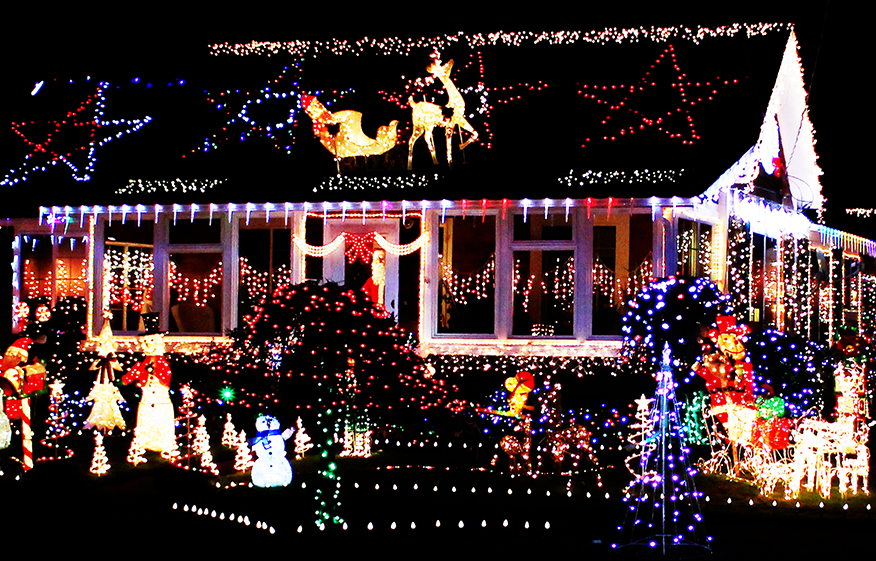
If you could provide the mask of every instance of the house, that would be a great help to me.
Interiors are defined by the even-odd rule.
[[[621,348],[621,319],[628,297],[654,276],[706,276],[743,303],[747,323],[827,339],[840,324],[870,332],[875,327],[865,302],[874,292],[873,278],[863,275],[862,262],[876,253],[874,242],[812,222],[823,201],[795,36],[789,24],[759,24],[705,28],[617,29],[597,32],[458,34],[411,40],[397,38],[211,45],[191,77],[80,78],[44,83],[26,105],[67,136],[56,140],[32,131],[40,120],[12,123],[20,144],[3,156],[8,172],[0,183],[25,195],[39,210],[6,220],[12,247],[12,332],[67,297],[86,301],[88,336],[95,339],[106,316],[122,340],[133,341],[147,313],[157,313],[171,349],[209,344],[243,322],[258,299],[279,284],[324,279],[362,286],[419,339],[421,352],[448,355],[611,357]]]

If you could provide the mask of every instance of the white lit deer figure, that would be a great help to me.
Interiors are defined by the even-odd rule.
[[[408,170],[412,169],[412,158],[414,146],[417,140],[424,135],[434,164],[438,164],[438,160],[435,152],[433,138],[433,130],[435,126],[445,127],[448,165],[452,167],[452,150],[451,139],[454,131],[457,126],[467,131],[470,135],[469,139],[461,144],[459,148],[463,149],[472,142],[477,140],[478,134],[465,118],[465,101],[449,77],[453,66],[453,59],[442,65],[438,59],[427,65],[427,71],[435,78],[440,80],[448,94],[449,100],[446,107],[452,111],[452,115],[445,116],[443,107],[426,101],[418,102],[409,97],[409,104],[412,108],[412,116],[413,130],[409,142]]]

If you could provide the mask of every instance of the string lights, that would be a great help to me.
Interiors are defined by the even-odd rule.
[[[609,112],[600,122],[613,132],[604,133],[602,140],[616,140],[618,136],[632,135],[649,127],[654,127],[672,139],[680,139],[682,145],[691,145],[701,138],[697,133],[692,108],[698,104],[713,100],[719,89],[737,83],[737,79],[722,79],[718,77],[702,80],[692,79],[681,69],[675,55],[674,47],[670,44],[658,57],[640,79],[629,84],[609,85],[583,84],[577,93],[599,104],[608,105]],[[648,96],[646,89],[656,88],[673,88],[679,97],[678,106],[663,105],[647,113],[644,96]],[[664,69],[663,64],[671,64],[671,69],[664,70],[671,76],[658,78],[656,73]],[[595,139],[585,138],[582,148]],[[613,119],[619,121],[620,126],[610,123]],[[659,96],[661,100],[668,96]]]
[[[48,123],[50,131],[43,137],[35,138],[26,131],[34,122],[12,122],[12,129],[30,148],[30,152],[25,158],[25,162],[17,169],[11,170],[0,182],[0,186],[13,185],[27,180],[30,173],[47,170],[47,166],[54,166],[61,163],[68,167],[73,178],[78,181],[88,181],[95,170],[97,150],[114,139],[136,132],[153,119],[148,116],[138,119],[107,119],[106,91],[109,87],[109,82],[101,81],[96,86],[96,92],[85,97],[75,108],[68,110],[64,116]],[[74,142],[58,146],[52,135],[67,137],[68,131]],[[80,158],[73,158],[74,154],[84,156],[84,163],[78,163]]]
[[[510,32],[502,31],[468,34],[462,32],[431,37],[411,38],[390,37],[379,39],[366,37],[356,41],[337,39],[318,41],[299,40],[282,42],[276,41],[254,41],[242,44],[218,43],[207,46],[212,55],[230,54],[239,56],[254,55],[271,56],[285,51],[295,56],[317,57],[322,54],[341,55],[354,55],[375,52],[386,55],[410,55],[414,49],[443,50],[464,42],[471,49],[488,46],[520,47],[526,45],[569,45],[579,43],[605,44],[650,41],[660,43],[683,40],[699,44],[708,38],[764,35],[791,29],[793,24],[780,23],[737,24],[711,27],[699,26],[659,26],[627,28],[609,28],[589,31],[573,30],[532,32],[528,31]]]

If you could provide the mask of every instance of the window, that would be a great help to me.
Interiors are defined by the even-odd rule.
[[[30,233],[17,235],[17,247],[20,276],[17,290],[14,289],[13,300],[17,303],[15,320],[19,329],[24,323],[47,320],[52,309],[63,301],[70,302],[72,306],[78,302],[84,305],[87,292],[87,259],[88,247],[84,234],[74,234],[70,232],[67,236],[45,233]]]
[[[238,324],[247,316],[252,315],[254,308],[261,299],[269,297],[277,287],[291,283],[291,228],[281,216],[268,222],[261,220],[251,221],[248,226],[245,220],[240,220],[238,237],[239,259],[238,305]]]
[[[103,308],[112,314],[110,322],[111,328],[116,332],[146,330],[141,315],[154,312],[153,303],[154,275],[153,248],[154,227],[152,221],[143,221],[139,226],[133,222],[116,221],[104,227],[103,290]]]
[[[575,268],[573,250],[550,251],[538,250],[514,251],[514,302],[513,335],[546,336],[573,336]]]
[[[650,214],[616,212],[611,215],[600,213],[594,213],[593,237],[592,241],[593,255],[592,314],[592,335],[621,336],[621,319],[627,310],[627,303],[638,290],[649,282],[652,275],[652,255],[653,225]]]
[[[712,226],[684,219],[678,219],[677,248],[677,275],[689,277],[710,277],[712,273]]]
[[[440,279],[436,333],[441,334],[491,334],[495,333],[496,231],[496,217],[492,215],[474,217],[447,216],[439,228],[438,242]]]
[[[170,319],[168,332],[191,333],[221,333],[222,313],[222,288],[223,284],[222,253],[170,253],[169,257]]]

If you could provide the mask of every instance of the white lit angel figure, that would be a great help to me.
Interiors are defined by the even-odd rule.
[[[268,487],[287,486],[291,481],[293,476],[291,466],[286,456],[285,441],[291,437],[294,431],[290,428],[281,432],[279,420],[269,415],[260,415],[256,421],[256,427],[257,433],[251,444],[256,456],[251,475],[253,484],[260,487]]]

